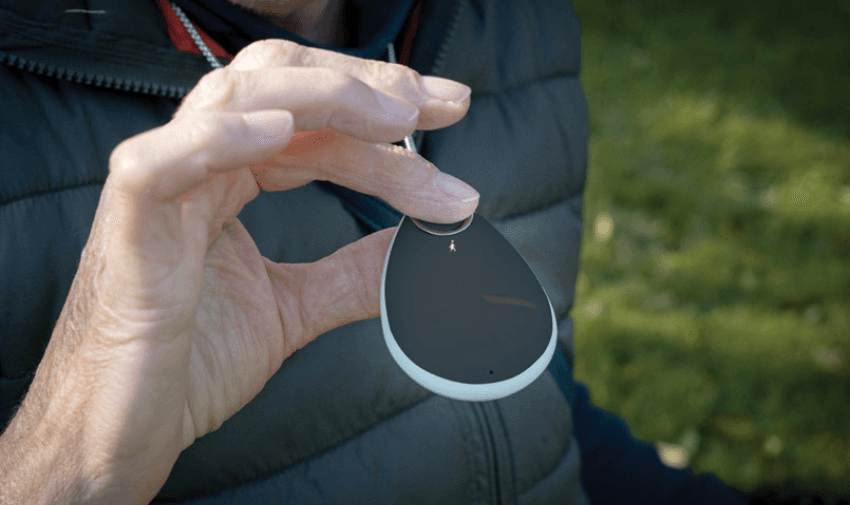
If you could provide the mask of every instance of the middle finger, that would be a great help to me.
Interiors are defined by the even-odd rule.
[[[402,139],[416,129],[420,111],[414,104],[371,88],[364,83],[346,74],[327,68],[275,68],[245,71],[238,71],[224,68],[209,73],[186,99],[177,116],[193,111],[250,112],[264,110],[287,110],[293,114],[295,131],[310,131],[331,128],[337,131],[366,141],[377,142],[394,142]]]
[[[445,127],[461,119],[468,109],[471,91],[469,87],[453,80],[430,76],[424,76],[404,65],[359,58],[328,50],[303,46],[290,41],[275,39],[268,39],[252,43],[241,51],[228,66],[234,70],[255,70],[267,68],[330,68],[358,79],[373,88],[405,100],[420,108],[420,120],[417,129],[430,130]]]

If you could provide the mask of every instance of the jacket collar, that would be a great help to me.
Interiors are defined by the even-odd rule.
[[[291,40],[303,45],[332,50],[366,59],[378,59],[384,57],[388,43],[396,39],[400,32],[410,11],[414,0],[347,0],[345,9],[346,25],[351,31],[350,47],[340,47],[318,44],[306,40],[272,23],[258,14],[233,3],[229,0],[173,0],[188,16],[193,22],[219,43],[230,54],[234,54],[255,40],[271,38],[279,38]],[[164,13],[170,9],[169,0],[156,0]]]
[[[123,0],[119,3],[109,0],[36,0],[25,2],[14,0],[0,0],[0,63],[40,75],[130,92],[175,98],[182,98],[210,68],[204,58],[177,49],[171,39],[162,13],[154,0]],[[436,55],[440,37],[447,27],[450,13],[457,13],[458,0],[436,0],[423,3],[423,23],[431,24],[428,40],[414,41],[412,64],[417,70],[426,71]],[[417,52],[427,57],[417,58]]]
[[[18,2],[14,0],[0,0],[0,63],[46,76],[129,91],[179,98],[185,95],[210,68],[203,58],[176,49],[169,38],[163,16],[152,0],[92,1],[78,0],[78,8],[69,7],[69,2],[61,0],[46,0],[31,2]]]

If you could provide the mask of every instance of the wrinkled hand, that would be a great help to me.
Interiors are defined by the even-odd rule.
[[[312,264],[277,264],[263,257],[236,216],[261,191],[287,190],[321,179],[381,197],[403,213],[438,222],[457,222],[475,211],[478,199],[444,193],[436,182],[439,171],[422,157],[391,145],[416,129],[438,129],[460,121],[469,107],[469,87],[444,79],[423,77],[403,66],[364,60],[272,39],[244,48],[229,66],[209,73],[197,85],[168,124],[126,140],[115,149],[91,233],[67,302],[30,392],[13,424],[41,427],[53,436],[77,437],[84,453],[67,455],[86,480],[89,496],[111,496],[124,501],[129,489],[143,501],[151,499],[165,481],[179,453],[199,437],[215,429],[254,397],[287,357],[323,332],[353,321],[378,316],[381,268],[394,229],[372,234]],[[268,220],[288,219],[286,215],[269,215]]]

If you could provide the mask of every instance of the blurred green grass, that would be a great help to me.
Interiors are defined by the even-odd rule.
[[[705,1],[573,0],[582,25],[582,79],[589,102],[591,122],[590,167],[585,206],[585,229],[575,313],[578,379],[588,384],[595,403],[625,418],[638,438],[673,445],[673,454],[696,472],[714,472],[729,484],[743,490],[789,482],[805,488],[850,496],[850,153],[850,2],[773,2]]]

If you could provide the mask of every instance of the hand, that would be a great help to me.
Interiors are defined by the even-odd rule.
[[[0,496],[29,502],[54,500],[149,501],[165,481],[179,453],[199,437],[215,429],[254,397],[287,357],[322,333],[349,322],[379,316],[380,271],[394,230],[372,234],[313,264],[277,264],[263,257],[236,216],[260,191],[288,190],[315,180],[326,180],[381,197],[404,213],[435,222],[458,222],[473,212],[479,200],[445,194],[435,182],[440,171],[419,156],[391,145],[416,129],[442,128],[461,120],[469,107],[469,87],[444,79],[424,78],[406,67],[355,58],[271,39],[244,48],[229,66],[208,73],[188,96],[170,123],[124,141],[112,153],[109,173],[72,288],[29,393],[0,444]]]

